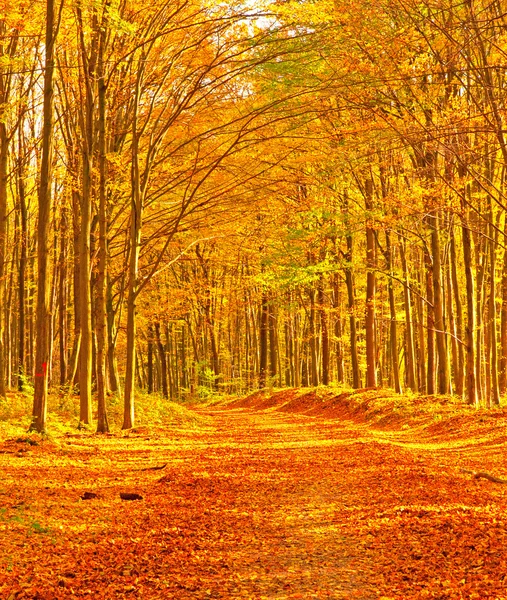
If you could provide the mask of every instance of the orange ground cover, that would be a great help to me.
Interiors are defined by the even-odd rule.
[[[8,440],[0,442],[0,599],[128,598],[167,599],[247,598],[478,599],[507,599],[507,545],[506,486],[474,477],[460,468],[507,477],[505,451],[506,411],[463,411],[444,399],[430,411],[428,399],[407,399],[408,413],[399,399],[371,389],[354,395],[288,390],[268,396],[258,394],[223,405],[198,410],[207,419],[200,427],[139,429],[126,435],[100,436],[85,434],[35,442]],[[119,493],[139,493],[141,500],[123,501]],[[84,499],[86,492],[97,497]]]

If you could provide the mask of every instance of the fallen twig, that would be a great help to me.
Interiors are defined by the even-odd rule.
[[[160,466],[157,466],[142,468],[141,471],[148,471],[150,470],[155,471],[162,470],[166,467],[168,463],[166,463]]]

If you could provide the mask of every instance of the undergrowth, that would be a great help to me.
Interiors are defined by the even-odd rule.
[[[206,417],[195,413],[184,406],[168,400],[156,394],[149,394],[138,391],[135,397],[135,427],[157,427],[198,428],[208,423]],[[21,392],[9,392],[6,399],[0,398],[0,439],[15,437],[26,434],[30,426],[33,401],[33,397]],[[76,394],[63,393],[51,393],[48,398],[47,435],[53,437],[75,432],[79,425],[79,398]],[[123,420],[123,400],[117,395],[110,395],[107,400],[107,410],[109,426],[112,432],[120,432]],[[82,427],[84,431],[95,432],[96,422],[95,422],[88,426]]]

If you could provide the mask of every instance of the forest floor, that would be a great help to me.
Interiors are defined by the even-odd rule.
[[[507,485],[474,475],[474,471],[507,478],[507,410],[465,410],[444,399],[397,398],[384,392],[366,391],[356,394],[289,390],[196,409],[197,415],[178,425],[137,429],[107,436],[64,432],[44,440],[34,435],[0,441],[0,599],[134,598],[149,599],[267,598],[400,599],[507,599]],[[120,493],[138,494],[141,500],[121,500]]]

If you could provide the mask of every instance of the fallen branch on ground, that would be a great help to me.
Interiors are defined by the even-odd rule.
[[[483,478],[496,483],[507,484],[507,479],[502,479],[489,474],[485,472],[477,472],[461,468],[463,469],[460,469],[461,472],[473,475],[475,479]]]

